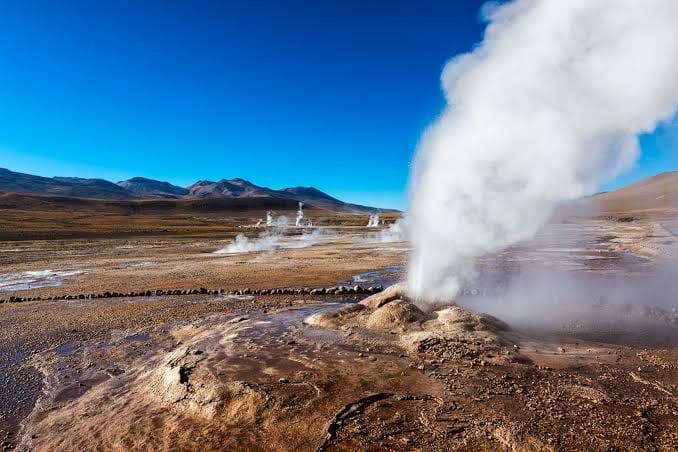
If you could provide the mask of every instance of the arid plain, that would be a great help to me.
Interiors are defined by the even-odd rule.
[[[404,279],[409,246],[388,231],[398,214],[382,215],[387,224],[367,229],[368,217],[308,207],[306,214],[313,228],[286,228],[269,248],[218,253],[242,233],[254,240],[268,229],[253,227],[270,210],[293,218],[295,205],[196,205],[185,202],[170,210],[159,200],[140,208],[136,202],[84,201],[78,206],[65,198],[9,194],[2,201],[2,216],[0,322],[0,440],[4,449],[35,450],[481,450],[676,450],[678,438],[678,305],[670,282],[678,247],[678,211],[675,196],[675,173],[561,209],[533,240],[480,260],[477,279],[451,305],[415,306],[396,284]],[[549,287],[521,291],[521,283],[540,273],[545,279],[570,280],[578,290],[565,293]],[[532,321],[539,310],[554,312],[547,323]],[[616,287],[640,288],[636,291],[604,290]]]

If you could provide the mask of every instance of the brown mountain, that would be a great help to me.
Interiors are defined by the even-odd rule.
[[[70,177],[56,177],[50,178],[15,172],[6,169],[0,168],[0,192],[36,193],[102,199],[131,199],[136,196],[124,188],[103,179],[89,179]]]
[[[157,197],[162,198],[176,198],[185,196],[189,194],[189,190],[185,188],[173,185],[167,182],[159,181],[142,177],[136,177],[123,181],[117,182],[117,185],[139,196],[151,198]]]
[[[643,179],[635,183],[614,191],[597,194],[586,200],[599,212],[627,212],[658,211],[674,209],[678,209],[678,171],[662,173]]]
[[[281,200],[286,204],[304,202],[309,206],[349,213],[371,213],[383,210],[393,212],[397,211],[346,203],[312,187],[298,187],[276,190],[259,186],[241,178],[231,179],[222,179],[216,182],[203,180],[185,188],[161,181],[140,177],[114,183],[100,179],[90,179],[63,177],[48,178],[15,172],[5,169],[0,169],[0,192],[13,193],[29,193],[91,199],[118,200],[147,199],[241,199],[266,198],[271,199],[270,205],[278,205]],[[257,205],[262,203],[250,201]]]
[[[279,190],[278,193],[282,196],[288,197],[314,206],[332,210],[338,210],[357,213],[371,213],[376,210],[370,207],[354,204],[346,203],[323,192],[312,187],[293,187]],[[395,212],[394,210],[382,209],[383,211]]]
[[[188,187],[188,196],[195,198],[238,198],[271,196],[275,196],[275,191],[264,187],[260,187],[250,182],[240,178],[234,179],[222,179],[216,182],[201,180]]]

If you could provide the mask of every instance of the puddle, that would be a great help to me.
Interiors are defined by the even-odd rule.
[[[269,314],[262,314],[233,320],[225,324],[211,328],[204,334],[194,338],[189,348],[205,354],[205,364],[221,381],[246,381],[256,383],[268,382],[270,375],[284,376],[304,369],[306,364],[314,359],[323,343],[329,343],[339,341],[345,337],[345,333],[326,330],[305,325],[303,321],[307,316],[339,307],[341,303],[329,302],[324,304],[294,308]]]
[[[141,262],[124,263],[117,266],[114,268],[123,269],[127,269],[134,268],[151,266],[157,264],[157,262],[153,261],[139,261]]]
[[[346,282],[339,284],[342,285],[346,284],[353,285],[358,284],[364,286],[377,286],[381,285],[384,287],[388,287],[402,280],[405,271],[403,267],[389,267],[383,269],[375,270],[357,274],[353,276],[351,282],[347,283]]]
[[[104,374],[100,374],[95,377],[74,382],[64,388],[57,393],[54,398],[54,402],[58,403],[65,402],[78,398],[84,394],[93,387],[110,379],[110,376]]]
[[[73,343],[67,342],[55,348],[54,351],[58,356],[65,357],[71,356],[76,353],[77,349],[77,348]]]
[[[126,337],[127,340],[132,341],[141,341],[139,342],[148,341],[152,339],[151,335],[141,333],[137,333]]]
[[[91,270],[77,270],[67,271],[45,270],[29,271],[16,273],[0,274],[0,293],[34,289],[46,287],[53,287],[60,286],[67,277],[79,275],[91,272]]]
[[[332,330],[320,328],[313,328],[309,327],[301,333],[304,338],[315,340],[328,340],[332,341],[339,340],[346,337],[346,333],[342,331],[338,330]]]
[[[0,423],[0,431],[7,435],[4,439],[12,438],[19,430],[20,423],[32,410],[42,390],[42,382],[41,375],[33,366],[25,365],[30,356],[29,352],[22,349],[22,344],[15,342],[7,342],[0,345],[0,384]],[[18,399],[19,394],[22,398]]]

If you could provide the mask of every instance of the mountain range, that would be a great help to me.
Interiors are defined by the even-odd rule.
[[[245,198],[271,198],[297,201],[316,207],[335,211],[351,213],[368,213],[392,210],[347,203],[331,196],[313,187],[294,187],[277,190],[259,186],[240,178],[213,181],[201,180],[187,187],[180,187],[167,182],[141,177],[136,177],[115,183],[102,179],[91,179],[72,177],[45,177],[16,172],[0,168],[0,192],[44,194],[80,198],[112,200],[159,199],[222,199]]]

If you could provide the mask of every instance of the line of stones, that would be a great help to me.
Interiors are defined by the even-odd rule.
[[[46,300],[68,300],[89,299],[150,296],[202,295],[210,294],[215,295],[312,295],[339,294],[339,295],[360,294],[374,294],[382,291],[384,286],[377,286],[363,287],[359,285],[353,286],[336,286],[324,288],[293,288],[255,289],[247,288],[240,290],[210,289],[203,288],[184,290],[177,289],[171,290],[164,290],[160,289],[135,292],[107,292],[95,294],[89,294],[69,295],[42,297],[38,296],[34,297],[18,297],[12,296],[7,299],[0,299],[0,304],[7,303],[11,303]]]

